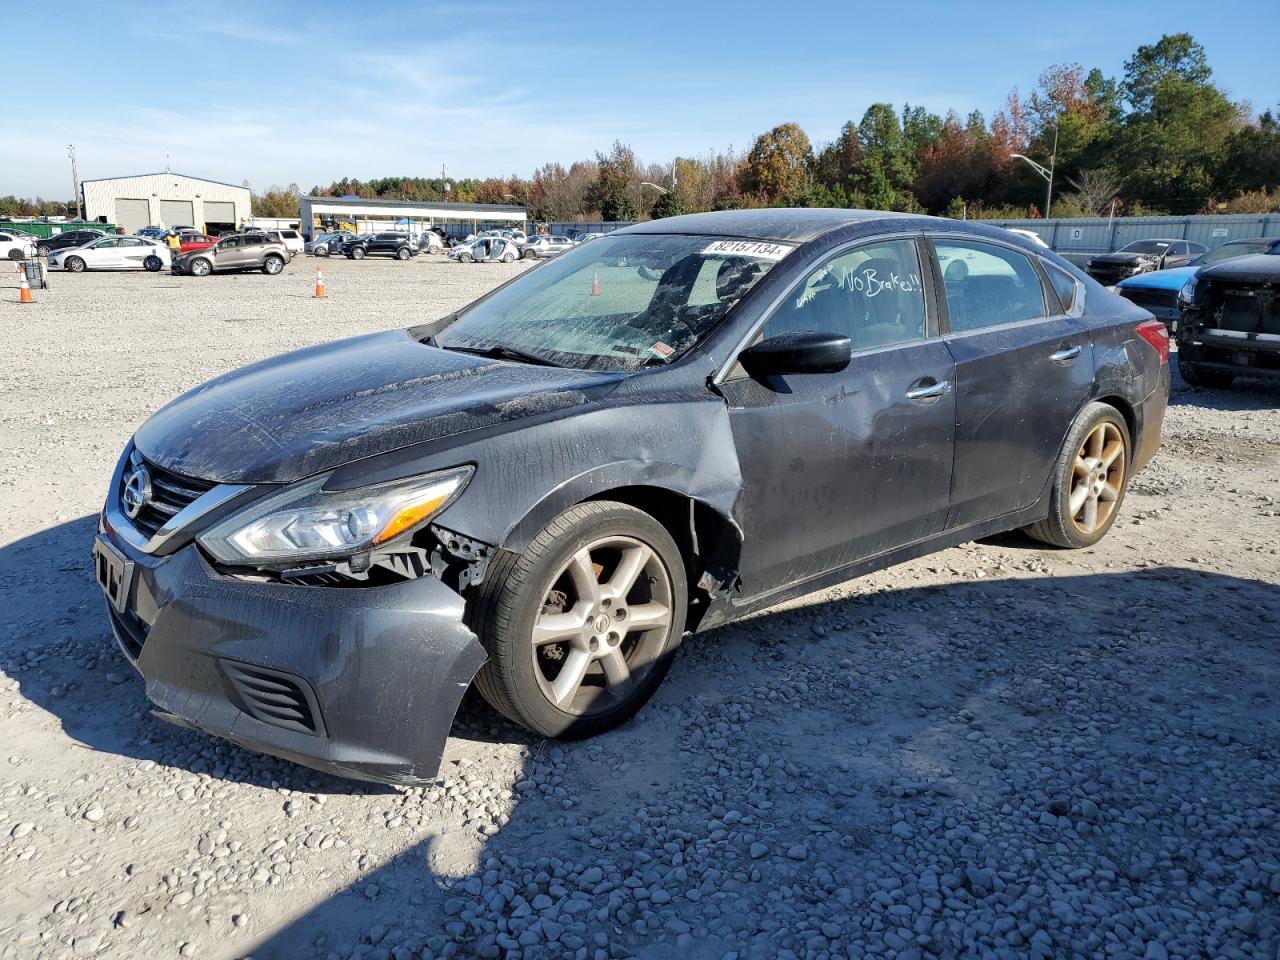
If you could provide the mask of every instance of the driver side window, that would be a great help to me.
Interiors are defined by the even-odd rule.
[[[806,278],[799,290],[780,305],[764,326],[763,337],[806,331],[848,335],[854,351],[923,339],[925,335],[925,300],[917,248],[912,238],[871,242],[842,253],[823,263]]]

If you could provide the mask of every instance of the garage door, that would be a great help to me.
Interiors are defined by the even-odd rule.
[[[191,201],[160,200],[160,214],[165,227],[185,226],[194,227],[193,206]]]
[[[137,230],[150,225],[149,202],[145,199],[133,199],[117,198],[115,202],[115,223],[127,233],[136,233]]]
[[[226,225],[233,228],[237,223],[235,212],[235,206],[234,202],[216,201],[205,201],[203,207],[206,224],[215,224]]]

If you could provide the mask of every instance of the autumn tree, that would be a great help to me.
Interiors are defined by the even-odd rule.
[[[810,139],[796,123],[783,123],[757,138],[742,167],[739,178],[742,190],[767,202],[786,202],[802,196],[808,184],[813,162],[813,155]]]

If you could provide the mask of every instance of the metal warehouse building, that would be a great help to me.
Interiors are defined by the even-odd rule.
[[[213,234],[235,230],[251,216],[251,191],[245,187],[168,172],[82,181],[81,188],[85,219],[117,224],[129,234],[149,225],[168,227],[187,226]]]

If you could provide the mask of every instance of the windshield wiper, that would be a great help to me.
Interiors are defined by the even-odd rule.
[[[495,345],[487,347],[469,347],[452,345],[446,346],[440,345],[441,349],[480,356],[493,359],[506,359],[536,365],[554,367],[563,367],[564,365],[551,360],[545,357],[505,345]]]

